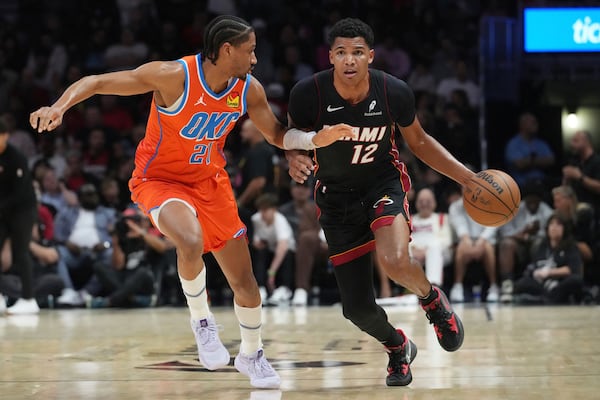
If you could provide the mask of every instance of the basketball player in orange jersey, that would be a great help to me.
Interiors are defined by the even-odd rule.
[[[278,387],[281,379],[263,355],[261,336],[261,301],[258,288],[251,266],[245,227],[238,216],[235,198],[226,171],[223,149],[227,135],[241,116],[246,112],[270,143],[282,148],[297,148],[310,149],[331,144],[339,138],[353,135],[350,126],[342,124],[323,129],[316,133],[287,128],[279,123],[269,107],[263,86],[249,74],[257,60],[255,56],[256,36],[251,26],[244,20],[231,16],[219,16],[205,27],[203,53],[168,62],[150,62],[135,69],[85,77],[71,85],[52,106],[41,108],[30,115],[30,123],[38,132],[51,131],[57,127],[68,109],[96,94],[133,95],[154,92],[145,136],[137,148],[133,175],[130,181],[131,197],[151,219],[154,225],[176,245],[178,259],[178,272],[191,315],[191,324],[197,343],[200,362],[208,369],[213,370],[229,365],[230,355],[219,339],[216,323],[208,308],[203,253],[212,252],[223,271],[234,293],[234,307],[241,331],[241,347],[234,364],[238,371],[248,376],[253,386],[264,388]]]
[[[375,301],[371,252],[375,250],[380,264],[391,279],[415,293],[434,328],[440,345],[447,351],[457,351],[463,343],[464,333],[462,323],[451,307],[444,293],[429,282],[421,266],[409,257],[410,227],[406,195],[411,184],[405,165],[400,161],[396,135],[398,131],[414,154],[433,168],[461,184],[467,184],[475,175],[424,131],[416,116],[413,93],[404,81],[381,71],[368,68],[374,58],[374,33],[368,25],[357,19],[346,18],[337,22],[329,32],[329,59],[334,68],[316,74],[297,83],[291,92],[288,107],[289,119],[292,124],[303,129],[314,129],[343,122],[350,123],[359,134],[356,139],[339,141],[326,148],[316,149],[314,157],[317,166],[304,154],[289,152],[290,174],[296,181],[303,182],[314,168],[316,177],[315,200],[320,212],[319,220],[328,242],[329,253],[340,292],[344,316],[384,345],[389,355],[386,383],[390,386],[406,386],[412,381],[410,366],[417,353],[417,348],[402,330],[394,328],[388,321],[386,313]]]

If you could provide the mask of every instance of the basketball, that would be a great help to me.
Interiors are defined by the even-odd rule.
[[[463,193],[463,203],[467,213],[474,221],[484,226],[497,227],[509,222],[517,213],[521,199],[519,187],[512,177],[503,171],[492,169],[489,169],[478,172],[475,176],[464,188]]]

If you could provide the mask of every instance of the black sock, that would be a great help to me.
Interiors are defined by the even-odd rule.
[[[385,346],[385,347],[391,350],[401,349],[400,348],[404,343],[405,342],[405,338],[403,334],[394,329],[394,332],[389,339],[381,343]]]
[[[428,305],[438,297],[438,293],[433,288],[433,286],[432,286],[429,293],[425,296],[423,297],[419,297],[420,303],[423,305]]]

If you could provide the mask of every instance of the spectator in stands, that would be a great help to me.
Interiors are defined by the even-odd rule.
[[[56,90],[64,76],[68,63],[68,55],[66,47],[58,41],[55,33],[49,31],[45,31],[37,37],[37,43],[30,47],[30,50],[25,68],[33,73],[37,78],[38,84],[51,92]]]
[[[582,261],[576,244],[572,236],[572,226],[569,220],[564,218],[556,212],[548,220],[545,237],[536,250],[532,262],[528,267],[523,277],[516,282],[514,289],[515,299],[518,303],[545,302],[556,304],[580,300],[583,285],[582,276]]]
[[[124,137],[130,132],[134,125],[132,113],[124,107],[121,103],[122,100],[117,96],[111,95],[104,95],[100,97],[100,105],[103,124],[119,134],[120,137]]]
[[[573,226],[573,231],[574,239],[584,263],[592,261],[593,255],[592,251],[595,235],[594,212],[590,205],[585,203],[580,203],[573,189],[569,186],[562,185],[552,189],[553,203],[556,213]]]
[[[134,68],[146,61],[149,53],[149,49],[147,44],[138,40],[134,32],[127,28],[121,30],[120,42],[109,45],[106,49],[104,55],[104,61],[109,70],[113,70],[114,71]]]
[[[435,136],[445,148],[462,161],[471,165],[479,165],[480,155],[480,151],[478,135],[472,120],[469,122],[458,107],[458,106],[452,103],[447,103],[444,108],[442,115],[438,120]]]
[[[539,180],[544,180],[547,176],[547,169],[554,165],[555,159],[553,152],[547,142],[537,137],[538,129],[538,119],[532,114],[527,112],[520,115],[519,120],[519,131],[507,144],[505,150],[505,160],[507,171],[521,187],[528,181]]]
[[[482,263],[490,283],[487,295],[487,302],[497,302],[499,299],[499,289],[496,283],[496,260],[495,249],[497,228],[493,227],[485,227],[474,222],[467,214],[461,198],[450,205],[449,212],[449,216],[450,222],[458,242],[455,251],[454,262],[454,283],[451,289],[450,295],[451,301],[458,302],[463,302],[465,298],[463,284],[468,265],[473,262],[478,262]]]
[[[454,74],[453,76],[441,79],[437,87],[436,92],[443,108],[444,103],[451,101],[452,92],[457,89],[461,89],[465,91],[469,100],[469,103],[474,107],[478,107],[480,103],[480,89],[478,85],[469,78],[467,65],[464,60],[456,60],[454,63]]]
[[[47,161],[50,166],[52,166],[55,171],[58,178],[62,179],[67,166],[65,158],[63,155],[57,152],[57,140],[60,140],[54,135],[44,135],[38,138],[38,153],[29,161],[30,165],[34,165],[38,160],[43,159]]]
[[[41,184],[41,203],[49,207],[54,215],[55,215],[69,206],[75,206],[78,202],[76,194],[67,188],[63,182],[59,180],[54,169],[52,168],[47,168],[44,174]]]
[[[100,182],[106,175],[111,158],[111,155],[108,150],[106,133],[103,129],[97,128],[90,131],[86,147],[83,154],[83,168],[84,172],[93,176]]]
[[[377,57],[374,62],[374,68],[380,69],[401,79],[406,79],[410,72],[412,63],[410,55],[397,43],[397,32],[393,32],[393,34],[387,35],[381,43],[375,46],[375,50]]]
[[[115,224],[115,210],[106,208],[99,205],[99,198],[96,188],[91,184],[84,184],[79,191],[79,205],[67,207],[57,214],[55,222],[55,238],[59,246],[60,262],[64,264],[70,273],[62,276],[65,286],[62,294],[57,301],[60,305],[83,305],[87,296],[97,294],[99,290],[97,281],[93,279],[93,263],[100,261],[108,262],[112,255],[111,239],[110,234]],[[75,288],[83,288],[79,293]]]
[[[498,259],[501,284],[501,292],[500,301],[508,303],[512,302],[514,275],[520,276],[525,266],[529,264],[534,247],[545,237],[545,229],[548,219],[553,213],[552,208],[542,200],[545,189],[544,185],[537,180],[526,184],[522,189],[523,198],[516,215],[512,220],[499,228],[499,236]]]
[[[274,194],[267,193],[260,196],[256,200],[256,206],[257,212],[251,217],[254,230],[252,246],[252,251],[254,256],[253,263],[254,272],[258,283],[262,299],[266,298],[267,292],[266,285],[271,294],[267,302],[273,305],[287,304],[292,296],[294,259],[295,243],[292,229],[286,218],[277,210],[278,200]]]
[[[237,201],[239,207],[254,211],[254,202],[262,193],[269,193],[274,191],[274,162],[275,152],[272,146],[265,141],[263,136],[250,119],[246,119],[243,123],[240,133],[243,143],[247,144],[248,148],[239,163],[239,167],[241,171],[242,179],[241,186],[238,188]]]
[[[435,79],[433,75],[431,74],[429,66],[426,61],[417,61],[407,80],[408,84],[414,92],[424,92],[430,95],[435,96],[436,90]]]
[[[81,153],[79,150],[69,150],[66,155],[67,166],[64,178],[65,186],[70,190],[77,192],[82,185],[86,183],[91,183],[96,184],[98,181],[96,177],[88,173],[83,170],[83,161]]]
[[[305,307],[308,303],[308,294],[311,288],[311,280],[314,267],[319,264],[323,265],[327,264],[327,243],[321,239],[320,233],[321,229],[317,217],[317,207],[311,197],[313,184],[308,180],[302,184],[292,181],[290,190],[292,199],[279,207],[279,212],[285,216],[293,231],[296,244],[295,261],[295,288],[292,300],[292,305]]]
[[[435,212],[437,205],[433,191],[427,187],[417,192],[416,201],[417,214],[411,218],[411,241],[409,244],[409,249],[411,256],[420,262],[425,268],[426,276],[431,283],[439,286],[443,286],[443,268],[452,261],[452,234],[447,214]]]
[[[43,238],[44,233],[42,228],[38,224],[34,224],[32,236],[32,239],[29,245],[29,251],[31,255],[33,264],[33,277],[32,281],[33,289],[33,296],[40,307],[49,307],[48,296],[58,297],[64,287],[63,282],[57,271],[57,262],[59,258],[58,252],[54,246],[48,241]],[[22,295],[23,285],[16,268],[13,266],[6,269],[0,276],[0,293],[12,298],[19,299]]]
[[[144,307],[152,304],[152,297],[155,293],[154,269],[164,267],[163,254],[172,247],[168,241],[162,237],[159,231],[151,226],[150,221],[135,208],[125,209],[116,223],[112,235],[112,242],[113,252],[110,260],[103,259],[94,264],[94,271],[102,286],[102,297],[94,297],[91,302],[91,308],[114,307]]]
[[[574,133],[570,141],[570,145],[573,156],[568,165],[564,166],[562,170],[563,176],[563,184],[572,186],[579,201],[588,204],[594,208],[596,219],[600,218],[600,155],[594,151],[591,133],[586,130],[581,130]]]

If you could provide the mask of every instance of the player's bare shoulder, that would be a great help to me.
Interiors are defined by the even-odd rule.
[[[267,99],[265,90],[262,84],[258,79],[251,75],[247,75],[249,80],[246,97],[248,108],[251,109],[257,106],[265,106],[267,103]]]
[[[155,93],[156,99],[161,106],[167,106],[174,103],[182,94],[185,86],[186,72],[184,66],[179,61],[155,61],[138,68],[138,73],[142,75],[142,79],[147,80],[151,80],[155,88]]]

